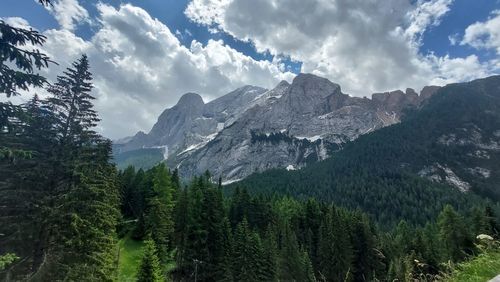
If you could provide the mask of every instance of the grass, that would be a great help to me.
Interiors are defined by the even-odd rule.
[[[448,279],[445,281],[454,282],[459,282],[463,281],[472,282],[483,282],[488,281],[492,279],[496,276],[500,274],[500,249],[495,249],[481,254],[475,258],[467,262],[461,263]]]
[[[143,253],[143,242],[134,240],[130,236],[126,236],[119,241],[119,263],[118,268],[119,274],[118,281],[123,282],[131,282],[136,280],[136,276],[137,272]]]

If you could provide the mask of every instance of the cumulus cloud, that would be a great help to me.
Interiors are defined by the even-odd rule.
[[[14,27],[21,28],[29,29],[30,27],[29,22],[22,18],[18,17],[8,17],[6,18],[2,18],[3,21],[8,24]]]
[[[63,29],[72,30],[79,24],[83,22],[90,23],[89,13],[84,7],[79,4],[78,0],[56,0],[52,5],[48,5],[47,8],[53,15]]]
[[[306,6],[302,0],[256,0],[252,1],[240,0],[192,0],[184,12],[191,20],[209,28],[225,32],[241,40],[252,42],[259,52],[269,51],[272,55],[285,55],[303,63],[301,72],[310,72],[324,76],[340,84],[347,93],[362,96],[375,92],[398,88],[413,87],[418,89],[432,82],[446,82],[454,79],[471,77],[466,71],[481,69],[476,75],[486,73],[490,64],[481,63],[475,56],[464,58],[437,57],[432,54],[423,54],[419,52],[425,32],[431,28],[438,25],[449,10],[453,0],[424,0],[412,1],[390,0],[384,1],[342,0],[330,1],[324,0],[308,1]],[[460,66],[456,71],[450,66]]]
[[[294,74],[282,71],[279,62],[257,61],[229,47],[221,40],[210,40],[205,45],[193,40],[189,47],[183,46],[169,28],[142,9],[129,4],[123,5],[117,8],[101,3],[97,5],[99,27],[90,40],[86,41],[73,33],[70,29],[48,30],[43,33],[47,36],[47,41],[43,48],[47,54],[56,60],[60,65],[51,67],[46,74],[49,79],[53,79],[66,67],[83,53],[88,54],[94,79],[96,102],[96,107],[102,119],[100,129],[107,137],[116,138],[133,134],[140,130],[148,131],[159,115],[165,108],[173,106],[184,92],[199,92],[206,101],[213,99],[246,84],[251,84],[271,88],[282,79],[291,80]]]
[[[500,10],[495,10],[487,21],[483,22],[478,22],[473,24],[466,28],[464,36],[461,42],[462,45],[469,45],[475,48],[480,49],[492,49],[496,50],[497,54],[500,54]]]

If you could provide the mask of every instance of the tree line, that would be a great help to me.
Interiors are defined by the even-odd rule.
[[[209,173],[192,179],[188,184],[182,187],[176,170],[170,172],[163,163],[146,171],[129,167],[119,174],[122,203],[120,208],[128,223],[120,227],[121,236],[128,234],[137,240],[147,240],[147,245],[138,276],[140,281],[163,281],[167,279],[179,281],[354,281],[432,279],[447,271],[444,265],[448,262],[459,262],[476,253],[477,234],[498,235],[498,224],[491,208],[475,207],[463,215],[447,204],[437,217],[422,227],[403,221],[390,230],[382,229],[365,214],[360,211],[351,211],[313,199],[300,200],[284,196],[251,195],[244,189],[236,188],[231,196],[224,196],[221,185],[215,183]],[[161,266],[174,262],[175,268],[168,272]]]

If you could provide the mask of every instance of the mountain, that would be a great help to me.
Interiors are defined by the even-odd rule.
[[[345,144],[365,134],[386,126],[398,123],[405,109],[418,107],[426,99],[436,92],[439,87],[425,87],[420,96],[412,89],[373,94],[372,99],[352,97],[342,92],[340,86],[326,79],[310,74],[298,74],[291,84],[283,80],[272,90],[251,86],[245,86],[206,104],[199,95],[192,93],[185,94],[175,106],[164,111],[148,135],[140,132],[127,142],[114,145],[118,154],[145,148],[164,148],[165,158],[169,166],[179,168],[181,176],[186,178],[210,170],[215,176],[222,176],[226,182],[239,180],[253,173],[275,168],[299,169],[311,163],[325,159]]]
[[[393,223],[401,218],[410,219],[414,222],[424,223],[437,214],[444,204],[449,203],[463,210],[481,197],[492,200],[498,206],[500,196],[500,75],[465,83],[452,84],[440,89],[418,109],[407,113],[400,123],[372,132],[344,145],[342,150],[335,153],[328,160],[310,165],[298,171],[289,171],[278,169],[253,175],[242,181],[229,186],[229,191],[236,186],[244,187],[253,192],[272,194],[287,194],[303,197],[316,197],[325,201],[332,201],[340,205],[351,208],[360,208],[374,217],[380,222]]]

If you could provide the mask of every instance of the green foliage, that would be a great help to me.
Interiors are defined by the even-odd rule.
[[[0,93],[5,93],[7,97],[14,95],[19,95],[18,89],[28,91],[30,86],[42,87],[46,82],[46,79],[35,71],[47,67],[51,60],[37,49],[28,50],[24,47],[28,45],[37,46],[42,46],[47,38],[36,30],[14,27],[0,20]],[[11,69],[11,65],[15,65],[15,69]]]
[[[463,219],[451,206],[447,205],[440,214],[438,218],[439,236],[443,243],[443,254],[445,258],[450,260],[455,261],[465,258],[464,248],[472,245],[471,239]]]
[[[147,215],[146,222],[147,229],[151,234],[152,238],[155,242],[156,247],[158,251],[158,255],[162,262],[166,262],[167,257],[171,247],[171,236],[173,232],[174,224],[172,220],[173,202],[173,198],[174,188],[172,184],[169,171],[163,163],[151,169],[152,181],[152,189],[147,198]]]
[[[0,255],[0,270],[4,270],[6,267],[14,262],[19,259],[19,257],[12,253],[6,253],[8,254]]]
[[[23,258],[13,269],[7,269],[5,275],[13,277],[29,277],[34,280],[62,280],[111,281],[115,279],[116,272],[115,261],[116,251],[115,228],[119,214],[118,206],[119,202],[115,168],[109,164],[111,149],[111,143],[97,134],[93,129],[99,120],[93,108],[92,81],[87,56],[82,56],[48,89],[51,95],[48,99],[40,101],[36,96],[29,102],[16,108],[4,123],[0,137],[3,145],[13,151],[30,151],[30,158],[5,158],[0,161],[0,173],[6,176],[1,183],[0,188],[1,205],[7,212],[0,215],[0,234],[6,234],[0,238],[0,252],[14,252]]]
[[[455,267],[451,275],[445,277],[442,281],[459,282],[478,282],[489,281],[495,277],[500,273],[500,249],[496,248],[485,251],[469,261],[460,264]]]
[[[144,252],[138,272],[137,277],[137,282],[161,282],[165,281],[162,275],[160,264],[160,260],[157,255],[157,251],[153,240],[145,240]]]
[[[299,200],[288,197],[251,195],[244,189],[236,189],[232,197],[224,198],[220,186],[212,182],[209,174],[194,178],[189,185],[176,193],[176,199],[172,214],[174,226],[171,236],[177,265],[168,274],[175,280],[228,281],[352,281],[429,279],[448,269],[442,267],[449,262],[458,262],[476,252],[472,244],[476,225],[464,223],[476,220],[483,226],[495,225],[497,217],[490,210],[471,208],[470,212],[460,214],[447,207],[435,218],[422,227],[403,221],[388,231],[383,231],[361,211],[351,211],[311,199]],[[128,169],[121,173],[123,187],[129,187],[126,181],[134,183],[139,174],[142,182],[140,191],[146,199],[153,194],[159,165],[145,172]],[[460,256],[448,257],[448,239],[458,234],[463,234],[463,240],[452,246]],[[165,171],[172,183],[174,172]],[[149,217],[147,208],[144,217]],[[150,232],[147,226],[144,232]]]

